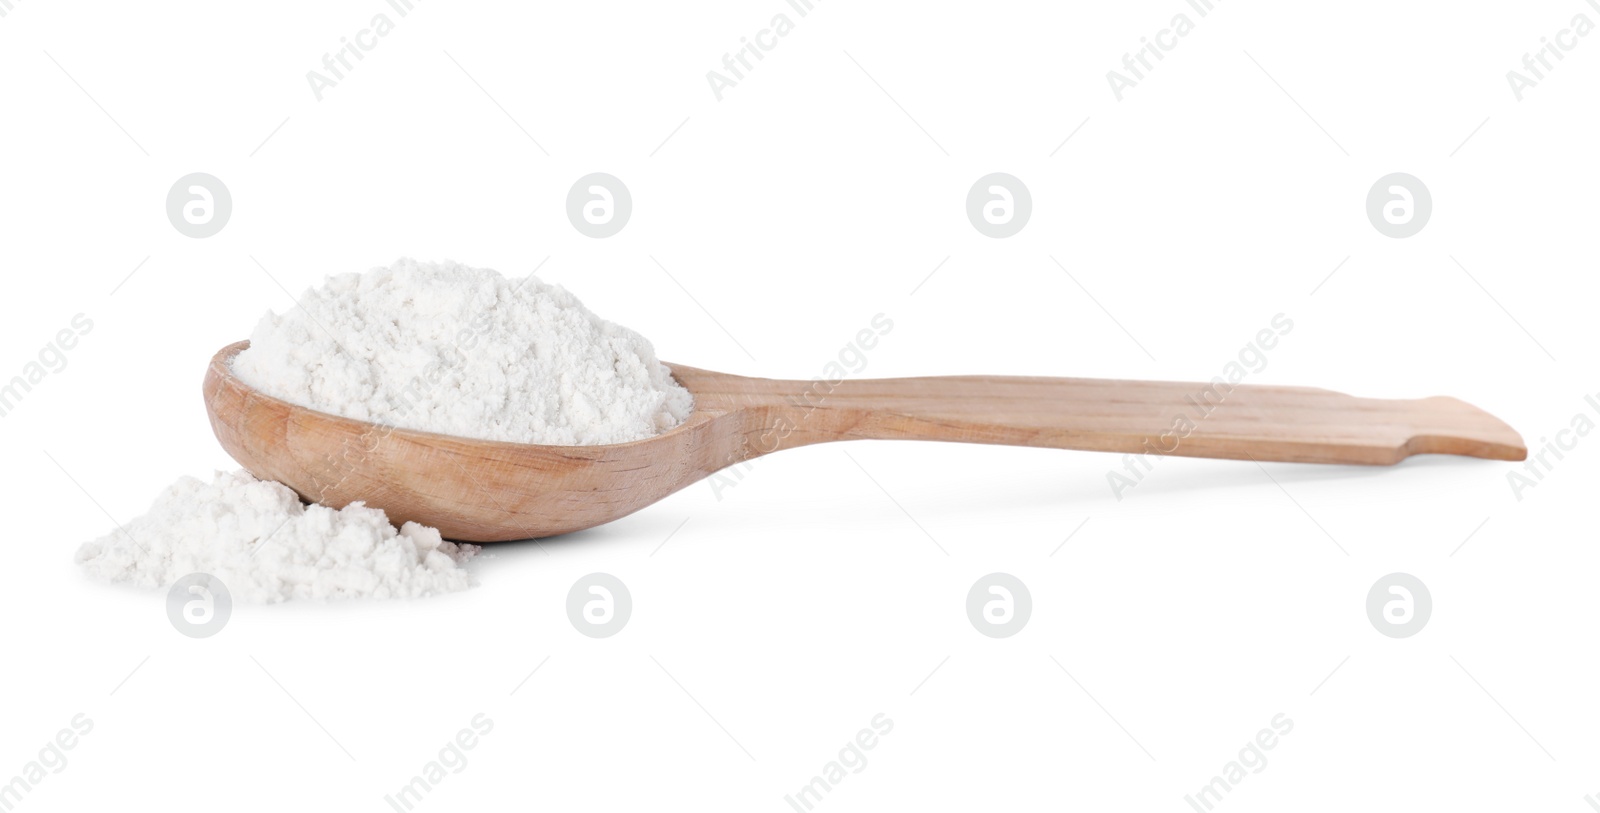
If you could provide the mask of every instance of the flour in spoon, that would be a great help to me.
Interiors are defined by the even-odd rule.
[[[244,471],[218,472],[210,483],[186,476],[168,487],[145,514],[80,547],[75,558],[92,580],[108,583],[127,583],[146,588],[164,588],[190,573],[207,573],[219,579],[236,602],[271,603],[292,599],[410,598],[468,589],[472,580],[461,564],[479,550],[477,546],[444,542],[437,530],[410,522],[394,529],[383,511],[355,503],[338,511],[321,505],[304,506],[293,491],[279,483],[258,480]]]
[[[478,439],[554,445],[612,444],[645,439],[677,426],[691,413],[692,397],[657,359],[651,344],[639,334],[599,318],[567,291],[531,276],[519,280],[452,262],[429,263],[403,259],[386,268],[334,276],[299,299],[298,307],[264,316],[232,366],[239,379],[265,393],[322,412],[404,428]]]

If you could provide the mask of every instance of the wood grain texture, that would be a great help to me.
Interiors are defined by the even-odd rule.
[[[282,481],[308,500],[339,508],[356,500],[385,510],[393,522],[416,521],[439,528],[448,539],[492,541],[542,537],[581,530],[625,516],[730,465],[784,449],[823,442],[856,439],[917,439],[1115,452],[1316,463],[1393,464],[1413,454],[1436,453],[1515,461],[1527,456],[1520,435],[1498,419],[1457,399],[1376,400],[1305,388],[1046,378],[970,376],[828,382],[751,379],[671,364],[675,378],[695,395],[695,411],[684,424],[660,436],[627,444],[563,447],[472,440],[373,424],[314,411],[259,393],[233,376],[230,363],[247,341],[225,347],[212,359],[203,385],[208,415],[221,445],[246,469],[259,478]]]

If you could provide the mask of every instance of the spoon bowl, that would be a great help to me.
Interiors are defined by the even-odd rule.
[[[630,514],[726,467],[784,449],[847,439],[920,439],[1145,454],[1316,463],[1390,465],[1414,454],[1439,453],[1503,460],[1523,460],[1527,452],[1518,433],[1491,415],[1457,399],[1375,400],[1312,388],[1235,385],[1216,379],[1207,384],[1055,378],[974,376],[828,381],[761,380],[669,364],[674,377],[695,398],[694,412],[680,425],[659,435],[631,443],[585,446],[547,446],[455,437],[331,415],[269,396],[244,383],[232,371],[232,360],[249,342],[224,347],[211,360],[203,386],[209,420],[222,447],[254,477],[282,482],[306,500],[338,508],[357,501],[384,510],[396,526],[408,520],[435,527],[449,540],[484,542],[546,537],[587,529]]]

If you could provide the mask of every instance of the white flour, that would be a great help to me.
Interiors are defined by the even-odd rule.
[[[382,511],[356,503],[338,511],[319,505],[303,506],[296,493],[279,483],[257,480],[246,472],[218,473],[211,484],[185,476],[164,491],[148,512],[99,539],[82,545],[75,557],[93,580],[161,589],[189,573],[204,572],[219,578],[236,602],[269,603],[290,599],[373,598],[406,598],[463,590],[470,586],[470,577],[460,564],[479,550],[476,546],[443,542],[437,530],[408,522],[397,532]]]
[[[251,346],[234,360],[233,370],[245,382],[270,395],[314,409],[356,419],[471,438],[540,444],[579,445],[618,443],[647,438],[680,424],[693,408],[691,395],[674,381],[644,337],[595,316],[566,290],[531,277],[511,281],[494,271],[450,263],[420,263],[409,259],[364,273],[333,276],[301,298],[299,308],[263,317],[251,337]]]

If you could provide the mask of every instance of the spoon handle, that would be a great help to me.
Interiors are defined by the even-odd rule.
[[[761,453],[822,441],[852,439],[903,439],[948,441],[1196,457],[1341,464],[1393,464],[1414,454],[1435,453],[1514,461],[1527,457],[1522,437],[1503,421],[1463,401],[1447,397],[1401,400],[1366,399],[1315,388],[1233,385],[1217,378],[1211,384],[1019,377],[965,376],[841,381],[781,381],[731,378],[724,386],[742,389],[736,399],[764,425],[750,441]]]

